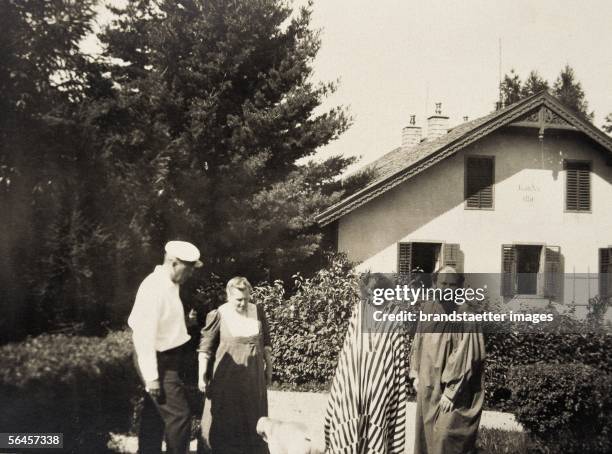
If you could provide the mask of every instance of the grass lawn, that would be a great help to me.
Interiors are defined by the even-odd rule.
[[[479,454],[527,454],[526,434],[522,432],[507,431],[498,429],[480,427],[477,445],[479,449]]]

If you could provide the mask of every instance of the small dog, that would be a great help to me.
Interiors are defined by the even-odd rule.
[[[322,454],[322,451],[314,447],[307,427],[303,424],[294,422],[285,422],[266,417],[261,417],[258,421],[256,431],[268,444],[270,454]]]

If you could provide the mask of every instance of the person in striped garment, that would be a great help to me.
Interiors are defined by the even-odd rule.
[[[414,454],[467,454],[476,452],[475,444],[482,411],[484,392],[482,380],[485,351],[484,337],[479,326],[470,322],[459,325],[454,322],[419,322],[412,344],[410,363],[410,377],[414,379],[413,385],[417,393],[417,404]],[[463,287],[463,276],[452,267],[444,267],[433,279],[438,289],[456,289]],[[458,305],[451,301],[436,301],[425,301],[421,310],[425,313],[436,314],[467,311],[468,304]]]
[[[364,332],[362,324],[363,306],[359,301],[354,308],[333,380],[327,407],[324,426],[326,453],[339,454],[403,454],[405,449],[405,404],[407,395],[406,362],[406,351],[401,325],[388,326],[370,333]],[[392,284],[389,279],[380,274],[370,274],[361,279],[360,286],[362,299],[368,299],[376,288],[391,288]]]

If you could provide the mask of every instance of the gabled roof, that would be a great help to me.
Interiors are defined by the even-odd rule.
[[[543,108],[552,113],[558,123],[563,123],[565,129],[581,131],[612,154],[612,138],[566,107],[546,91],[543,91],[483,117],[459,125],[444,135],[433,140],[428,140],[408,149],[398,147],[365,167],[373,170],[374,179],[368,186],[337,203],[316,216],[316,220],[320,226],[325,226],[439,162],[445,158],[456,153],[468,145],[500,128],[529,117]],[[550,123],[543,126],[550,129]]]

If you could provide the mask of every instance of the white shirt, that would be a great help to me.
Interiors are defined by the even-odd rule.
[[[158,379],[157,359],[156,352],[162,352],[179,346],[190,340],[185,323],[184,309],[179,294],[179,285],[172,281],[166,269],[158,265],[153,272],[144,279],[138,290],[133,308],[128,320],[128,325],[133,329],[133,340],[138,360],[138,364],[144,380],[149,381]]]

